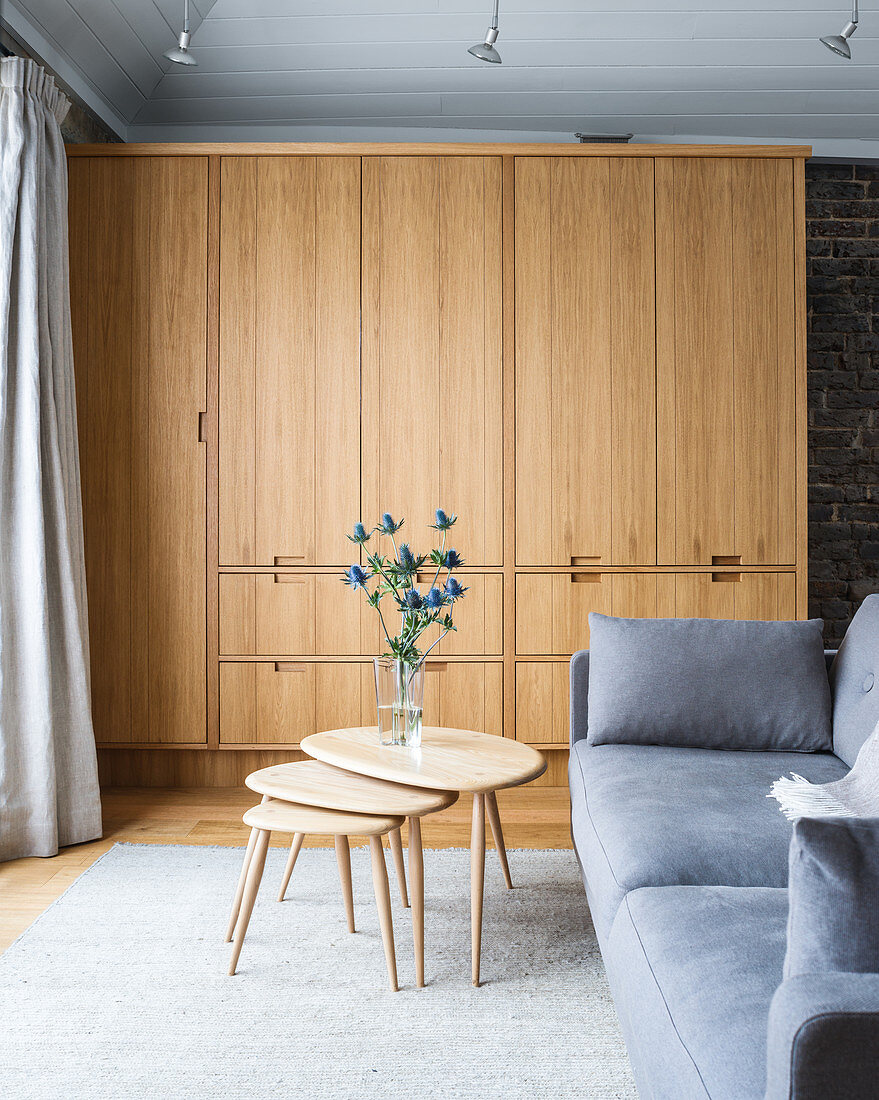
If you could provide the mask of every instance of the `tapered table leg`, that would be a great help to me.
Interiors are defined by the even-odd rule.
[[[424,986],[424,885],[422,840],[420,819],[416,817],[409,817],[409,863],[416,976],[416,985],[420,988]]]
[[[472,983],[476,988],[480,985],[481,942],[482,928],[485,855],[485,797],[483,793],[474,793],[471,841],[471,941],[472,963]]]
[[[233,937],[239,914],[247,876],[258,831],[256,828],[252,828],[245,853],[242,867],[233,901],[232,908],[224,942],[231,942]]]
[[[489,822],[495,846],[498,852],[507,889],[512,889],[512,883],[499,813],[497,804],[496,793],[493,791],[486,794],[486,812]]]
[[[336,835],[335,840],[335,848],[345,908],[349,933],[355,933],[353,891],[351,873],[350,853],[348,837],[344,835]]]
[[[403,907],[409,907],[409,901],[407,895],[406,877],[401,832],[399,828],[389,832],[389,845],[392,851]]]
[[[228,973],[234,975],[263,873],[267,850],[271,834],[269,830],[257,830],[252,858],[249,866],[237,931]]]
[[[370,845],[373,879],[376,900],[385,954],[390,987],[394,993],[398,990],[394,940],[387,871],[384,856],[384,850],[380,836],[370,836]]]
[[[294,835],[284,872],[278,898],[278,902],[283,902],[286,890],[293,872],[304,838],[304,833],[296,833]]]

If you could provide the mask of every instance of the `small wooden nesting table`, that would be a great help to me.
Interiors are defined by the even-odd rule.
[[[347,771],[408,786],[474,794],[471,839],[471,936],[473,985],[479,986],[480,973],[485,851],[485,818],[487,814],[501,862],[507,887],[512,886],[495,795],[496,790],[525,784],[539,777],[546,769],[546,759],[535,749],[510,739],[466,730],[424,726],[421,747],[417,749],[381,745],[377,727],[355,727],[313,734],[302,741],[301,749],[312,757]]]

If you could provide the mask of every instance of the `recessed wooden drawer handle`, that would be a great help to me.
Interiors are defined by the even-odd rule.
[[[206,420],[207,412],[198,412],[198,443],[206,443]]]
[[[425,664],[426,672],[443,672],[448,668],[447,663],[435,662],[430,662]]]
[[[299,584],[305,584],[308,578],[293,574],[273,573],[274,583]]]
[[[294,565],[305,560],[305,555],[291,555],[289,556],[275,556],[273,564],[276,566],[285,566]]]
[[[308,666],[305,664],[289,662],[275,662],[274,668],[276,672],[305,672]]]
[[[734,566],[742,564],[742,555],[712,555],[712,565],[717,566]]]
[[[728,573],[716,572],[711,574],[711,578],[712,582],[723,582],[730,583],[741,582],[742,578],[742,573]]]
[[[602,579],[602,574],[597,572],[580,572],[576,573],[572,573],[570,578],[572,583],[601,583]]]
[[[601,555],[588,556],[571,556],[570,561],[571,566],[581,566],[599,564],[601,561]]]

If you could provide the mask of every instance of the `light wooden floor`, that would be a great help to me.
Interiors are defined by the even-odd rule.
[[[33,922],[79,875],[116,842],[245,846],[249,830],[240,821],[244,811],[259,800],[252,792],[243,789],[209,788],[169,790],[152,788],[116,788],[103,791],[104,839],[68,848],[50,859],[30,858],[0,864],[0,953]],[[570,848],[568,788],[533,786],[497,792],[507,848]],[[450,809],[423,819],[423,842],[426,847],[468,847],[472,799],[464,796]],[[273,844],[286,847],[287,839],[279,835]]]

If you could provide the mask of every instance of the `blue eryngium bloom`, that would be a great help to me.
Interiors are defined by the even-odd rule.
[[[346,572],[345,583],[353,588],[366,588],[366,584],[368,580],[368,576],[359,564],[353,564]]]
[[[361,521],[354,525],[353,531],[353,535],[345,536],[352,542],[362,545],[366,543],[371,536],[372,532],[367,533],[364,525]]]
[[[400,523],[395,523],[390,513],[383,513],[379,527],[381,533],[388,535],[392,535],[402,527],[404,521],[401,519]]]
[[[456,578],[449,577],[445,585],[445,593],[447,598],[452,602],[464,596],[468,588],[460,585]]]
[[[406,605],[413,610],[419,610],[424,602],[420,594],[416,589],[413,588],[406,591],[404,597]]]
[[[458,553],[455,549],[451,549],[446,552],[444,564],[447,568],[452,569],[461,567],[464,563],[463,559],[459,557]]]
[[[436,509],[435,516],[436,521],[433,527],[437,530],[442,531],[446,531],[456,522],[457,516],[453,513],[450,517],[441,509]]]
[[[432,610],[436,610],[442,607],[446,601],[444,594],[439,588],[432,587],[424,598],[424,602],[425,606]]]
[[[405,569],[413,569],[415,566],[415,560],[408,543],[402,543],[399,548],[398,555],[398,564]]]

